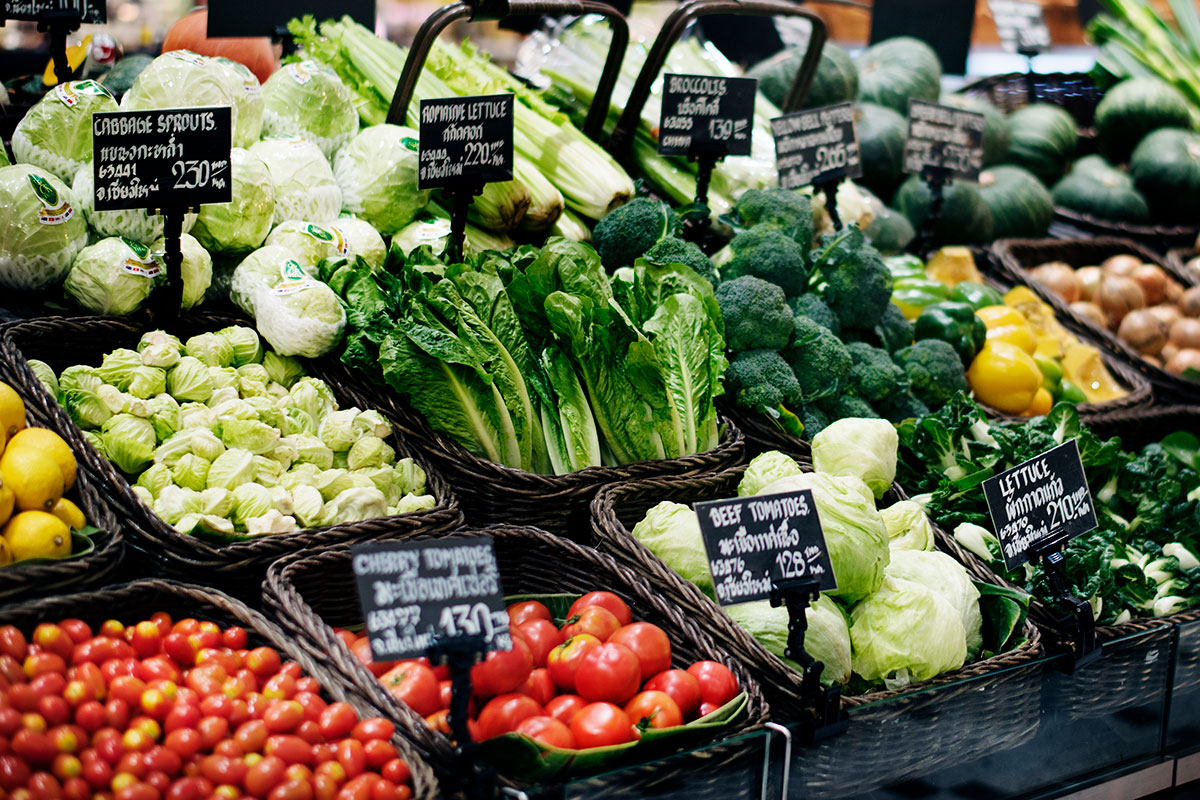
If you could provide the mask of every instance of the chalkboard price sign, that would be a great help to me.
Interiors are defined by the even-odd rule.
[[[310,14],[317,20],[339,19],[346,14],[369,29],[374,29],[376,17],[376,0],[255,0],[251,4],[240,0],[208,0],[207,36],[212,37],[241,37],[274,36],[287,33],[287,23],[293,19],[300,19]]]
[[[419,189],[443,188],[512,180],[513,146],[514,97],[511,93],[485,96],[424,100],[420,104]]]
[[[989,7],[1003,47],[1010,52],[1033,53],[1049,48],[1051,43],[1049,30],[1045,22],[1042,5],[1034,0],[989,0]]]
[[[715,594],[720,605],[733,605],[769,598],[773,583],[782,580],[817,578],[821,592],[835,589],[837,585],[811,491],[801,491],[701,503],[695,505],[713,579]]]
[[[772,119],[771,125],[776,147],[776,158],[780,188],[791,189],[846,178],[859,178],[863,173],[854,120],[854,105],[847,102],[793,113]]]
[[[125,112],[98,113],[93,116],[93,161],[96,210],[184,208],[231,201],[231,110],[229,106],[202,107]]]
[[[926,168],[945,169],[954,177],[970,180],[977,180],[982,169],[985,118],[983,114],[914,99],[909,100],[909,130],[905,149],[904,168],[907,173],[921,174]]]
[[[107,3],[103,0],[0,0],[0,25],[7,19],[33,21],[43,18],[47,12],[78,12],[83,23],[94,24],[107,24]]]
[[[658,153],[664,155],[749,155],[751,151],[755,96],[757,83],[755,79],[672,74],[668,73],[664,77]]]
[[[381,542],[351,547],[351,561],[373,657],[381,662],[418,657],[443,640],[471,636],[482,637],[484,651],[509,650],[512,646],[502,588],[492,540],[484,537],[456,537],[439,540],[407,543]]]
[[[1072,439],[1036,457],[985,481],[983,486],[991,520],[999,541],[1006,568],[1011,570],[1029,561],[1031,546],[1049,537],[1061,537],[1065,541],[1097,528],[1097,518],[1076,441]]]

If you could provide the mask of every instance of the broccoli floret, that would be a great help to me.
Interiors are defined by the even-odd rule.
[[[791,338],[795,323],[783,290],[776,285],[752,276],[743,276],[720,284],[716,290],[716,296],[725,320],[727,347],[734,352],[761,349],[780,350],[787,346]]]
[[[673,263],[680,263],[691,268],[698,274],[706,279],[715,287],[718,282],[718,277],[711,261],[696,243],[685,241],[674,236],[669,236],[660,240],[645,253],[644,257],[653,264],[663,265]]]
[[[889,305],[893,287],[892,275],[876,250],[870,245],[857,227],[851,226],[835,234],[824,236],[820,250],[814,258],[814,271],[819,273],[822,282],[821,295],[841,321],[843,328],[861,328],[871,330],[876,326]]]
[[[840,322],[837,317],[825,302],[818,296],[814,294],[806,294],[788,299],[789,304],[796,315],[807,317],[828,329],[836,335],[840,335]]]
[[[787,235],[807,251],[811,247],[814,234],[814,221],[811,198],[790,190],[773,188],[764,190],[751,189],[744,192],[735,204],[734,210],[745,227],[767,226]]]
[[[913,393],[931,409],[936,410],[945,405],[957,391],[967,391],[968,386],[961,360],[952,345],[940,340],[929,339],[919,341],[896,352],[894,357],[907,374]]]
[[[807,404],[801,408],[800,418],[804,427],[802,439],[810,440],[822,430],[829,425],[831,421],[828,415],[822,410],[815,405]]]
[[[592,242],[605,268],[610,271],[630,265],[663,238],[674,235],[678,232],[680,224],[679,217],[671,208],[661,201],[645,198],[638,198],[610,212],[598,222],[593,232]]]
[[[881,416],[894,424],[898,424],[909,418],[920,418],[928,415],[930,411],[927,405],[915,396],[911,391],[899,392],[881,401],[874,406]]]
[[[889,303],[878,323],[875,327],[875,333],[884,349],[892,353],[913,343],[914,337],[914,326],[904,315],[900,308],[893,303]]]
[[[807,317],[796,317],[793,341],[784,354],[799,383],[802,400],[809,402],[836,392],[849,374],[852,364],[850,355],[845,345],[830,331]]]
[[[759,412],[778,409],[782,406],[796,407],[800,400],[800,387],[790,366],[775,350],[750,350],[734,354],[724,376],[726,391],[733,396],[735,404],[744,409]]]
[[[739,234],[729,244],[733,257],[720,268],[723,279],[731,279],[746,275],[757,277],[780,286],[789,295],[797,295],[804,292],[808,284],[808,271],[805,250],[785,234],[764,225]]]
[[[852,364],[848,378],[849,387],[853,393],[870,402],[880,401],[892,394],[905,390],[909,384],[904,370],[894,362],[887,352],[864,343],[857,342],[846,345]]]
[[[879,414],[875,410],[867,401],[860,397],[850,394],[843,394],[837,398],[828,411],[829,421],[835,421],[846,418],[879,418]]]

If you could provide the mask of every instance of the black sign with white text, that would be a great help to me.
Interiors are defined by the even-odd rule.
[[[420,657],[441,640],[472,636],[483,636],[483,651],[509,650],[512,646],[502,588],[492,540],[485,537],[457,537],[417,542],[380,542],[352,546],[351,562],[373,658],[381,662]]]
[[[863,173],[854,120],[854,104],[846,102],[793,113],[772,119],[771,124],[776,150],[776,159],[780,188],[791,189],[846,178],[852,179],[860,177]]]
[[[46,12],[67,11],[79,12],[82,23],[95,24],[107,24],[107,5],[105,0],[0,0],[0,24],[6,19],[33,21],[39,20]]]
[[[989,0],[989,7],[1003,47],[1010,52],[1034,52],[1048,49],[1051,43],[1049,30],[1046,24],[1041,4],[1033,0]]]
[[[1096,528],[1098,523],[1076,441],[1072,439],[1036,457],[985,481],[983,487],[993,527],[998,537],[1006,568],[1011,570],[1030,560],[1029,550],[1032,545],[1050,536],[1065,535],[1066,539],[1073,538]]]
[[[695,505],[711,571],[716,599],[721,606],[734,605],[768,598],[773,583],[781,580],[819,578],[821,591],[835,590],[837,586],[811,490],[700,503]]]
[[[749,155],[751,151],[755,96],[757,83],[756,79],[671,74],[664,74],[658,149],[660,155]]]
[[[429,189],[512,180],[513,154],[514,95],[507,94],[426,100],[420,102],[419,189]]]
[[[93,162],[96,210],[188,208],[206,204],[231,202],[231,110],[229,106],[202,107],[123,112],[98,113],[93,116]]]
[[[985,119],[983,114],[910,98],[909,105],[909,127],[904,156],[904,171],[918,175],[926,168],[945,168],[955,177],[968,180],[977,180],[982,168]]]
[[[207,37],[248,37],[275,36],[285,32],[288,21],[312,14],[315,20],[339,19],[347,14],[363,26],[373,30],[376,22],[376,0],[256,0],[250,3],[239,0],[208,0]]]

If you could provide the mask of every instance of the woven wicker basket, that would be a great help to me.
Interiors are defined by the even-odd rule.
[[[697,660],[714,660],[728,665],[749,697],[748,718],[739,726],[727,730],[730,736],[758,727],[766,720],[767,707],[755,675],[723,650],[683,610],[672,605],[648,588],[643,577],[616,564],[612,559],[593,550],[533,528],[510,526],[458,530],[454,535],[492,537],[505,591],[510,594],[585,593],[602,587],[626,599],[636,619],[651,622],[662,628],[671,639],[673,664],[684,667]],[[455,770],[451,746],[447,738],[430,730],[418,714],[396,700],[335,635],[330,626],[347,626],[361,623],[348,546],[341,546],[285,558],[271,566],[264,588],[264,604],[295,637],[296,644],[332,674],[338,674],[346,687],[397,724],[416,742],[437,770]]]
[[[1012,279],[1026,284],[1053,307],[1065,325],[1079,333],[1078,326],[1100,341],[1149,380],[1157,397],[1180,402],[1197,402],[1200,397],[1200,385],[1169,373],[1147,362],[1105,328],[1073,314],[1062,300],[1036,282],[1030,275],[1029,270],[1046,262],[1062,261],[1076,268],[1098,264],[1113,255],[1132,254],[1145,262],[1159,265],[1185,286],[1200,285],[1200,277],[1175,270],[1161,257],[1136,242],[1124,239],[1101,238],[1092,240],[999,240],[993,246],[993,250],[1000,259],[1002,267]]]
[[[426,459],[416,456],[426,470],[428,491],[438,500],[434,509],[397,516],[331,526],[225,544],[181,534],[164,522],[138,499],[125,476],[86,441],[64,411],[34,375],[25,358],[39,358],[58,371],[75,363],[98,364],[103,355],[115,348],[135,346],[144,329],[128,321],[91,317],[66,318],[58,317],[11,324],[0,338],[0,359],[8,364],[24,395],[40,406],[51,427],[64,436],[81,457],[81,466],[108,489],[109,497],[131,530],[130,544],[138,548],[153,573],[186,578],[202,571],[208,585],[217,585],[251,602],[257,602],[260,583],[268,565],[282,555],[343,542],[396,537],[449,529],[461,523],[461,512],[444,481]],[[342,405],[369,408],[368,402],[338,380],[339,372],[327,373],[323,360],[305,362],[309,374],[327,380]],[[182,338],[245,321],[211,314],[182,318],[171,330]],[[402,434],[390,440],[400,458],[412,453]]]
[[[215,590],[167,580],[147,579],[84,593],[68,594],[0,607],[0,618],[7,624],[14,624],[29,634],[37,624],[62,618],[80,618],[96,627],[111,617],[129,623],[149,618],[154,612],[165,611],[177,619],[190,617],[213,621],[223,626],[236,625],[245,628],[255,646],[264,645],[277,649],[285,658],[296,661],[306,673],[318,679],[330,699],[351,703],[361,717],[376,716],[374,710],[350,693],[344,691],[335,677],[328,674],[271,621],[234,598]],[[428,800],[439,796],[433,772],[408,739],[398,732],[391,740],[412,771],[413,797]]]
[[[1161,254],[1170,249],[1192,244],[1200,233],[1200,226],[1194,225],[1163,226],[1130,224],[1103,219],[1071,209],[1056,206],[1049,234],[1055,238],[1066,239],[1117,237],[1135,241]]]
[[[1200,255],[1200,250],[1194,243],[1184,247],[1175,248],[1168,251],[1165,258],[1165,262],[1170,269],[1177,274],[1188,275],[1200,278],[1200,270],[1189,268],[1188,263]]]
[[[1073,116],[1082,136],[1094,137],[1094,117],[1096,108],[1104,93],[1097,88],[1091,76],[1085,73],[1055,73],[1051,74],[1023,73],[1010,73],[986,78],[966,86],[961,90],[962,94],[985,99],[1007,114],[1033,103],[1050,103],[1061,107]]]

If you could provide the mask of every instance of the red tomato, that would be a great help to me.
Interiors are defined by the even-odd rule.
[[[521,733],[542,744],[553,747],[572,749],[576,747],[575,739],[567,725],[555,718],[548,716],[534,716],[524,720],[515,728],[516,732]]]
[[[245,779],[245,788],[251,794],[257,797],[266,797],[275,786],[282,782],[287,765],[279,758],[275,756],[266,756],[248,769]]]
[[[399,785],[407,784],[411,778],[411,771],[406,762],[399,758],[394,758],[383,766],[380,772],[383,778]]]
[[[634,696],[625,707],[625,711],[636,726],[644,722],[644,728],[665,728],[677,726],[683,724],[683,716],[679,707],[671,697],[664,692],[658,691],[644,691]]]
[[[671,669],[659,673],[649,680],[643,688],[647,691],[660,691],[666,693],[676,702],[685,718],[690,719],[695,715],[702,701],[699,682],[693,675],[683,669]]]
[[[520,694],[504,694],[494,698],[486,704],[479,714],[478,721],[481,739],[489,739],[513,731],[520,722],[530,717],[545,715],[542,706],[530,697]]]
[[[352,779],[364,773],[366,760],[363,744],[355,739],[344,739],[337,745],[337,761],[343,768],[348,778]]]
[[[51,726],[64,724],[70,719],[71,711],[69,703],[60,696],[52,695],[47,695],[40,698],[37,705],[37,711],[46,721]]]
[[[13,791],[25,785],[32,773],[27,762],[16,756],[10,755],[0,756],[0,787],[8,791]]]
[[[356,739],[364,743],[373,740],[390,740],[394,734],[395,730],[394,724],[381,717],[372,717],[361,721],[354,727],[351,735]]]
[[[517,626],[516,630],[524,637],[532,653],[534,667],[545,667],[549,653],[554,647],[562,643],[565,638],[562,633],[550,620],[542,619],[534,619]]]
[[[602,642],[606,640],[621,627],[619,620],[613,613],[604,608],[597,606],[591,606],[583,609],[577,614],[571,615],[562,629],[562,634],[565,639],[583,633],[593,635]]]
[[[523,601],[508,606],[507,610],[510,628],[516,628],[527,622],[538,619],[552,621],[552,616],[548,608],[539,601]]]
[[[583,707],[573,718],[570,728],[578,748],[582,749],[620,744],[634,740],[636,736],[630,717],[619,707],[607,702],[596,702]]]
[[[605,608],[615,615],[622,626],[630,624],[632,620],[632,613],[624,600],[614,593],[606,591],[595,591],[584,595],[576,600],[569,609],[568,616],[573,616],[588,607],[597,606]]]
[[[424,718],[426,725],[432,730],[443,734],[447,736],[451,736],[452,732],[449,725],[448,716],[449,712],[448,709],[441,709]]]
[[[556,687],[547,668],[537,668],[532,670],[527,680],[517,689],[517,693],[527,695],[543,706],[551,700],[556,695]]]
[[[24,728],[13,736],[10,744],[13,754],[35,765],[49,765],[58,752],[49,736],[44,733]]]
[[[571,694],[563,694],[554,698],[544,706],[547,714],[569,726],[575,714],[586,705],[587,701],[577,695]]]
[[[637,656],[641,668],[641,682],[671,667],[671,646],[667,634],[658,626],[644,622],[636,622],[623,627],[610,636],[609,641],[621,644],[629,648]]]
[[[32,638],[32,642],[38,645],[45,651],[53,653],[65,659],[71,658],[75,647],[75,643],[66,631],[57,625],[46,623],[42,623],[35,627]]]
[[[489,652],[484,661],[472,667],[471,674],[473,693],[480,697],[494,696],[514,691],[518,687],[526,680],[532,668],[532,655],[528,646],[521,637],[512,636],[512,650]]]
[[[309,782],[300,780],[287,780],[273,788],[268,796],[268,800],[313,800],[313,787]]]
[[[250,651],[245,660],[245,666],[253,672],[258,678],[268,678],[281,670],[281,660],[277,651],[269,647],[259,647]]]
[[[62,800],[62,788],[57,778],[47,772],[38,772],[31,776],[27,786],[32,793],[34,800]]]
[[[272,702],[267,708],[262,719],[270,733],[289,733],[295,730],[304,720],[304,707],[294,700]]]
[[[695,677],[699,683],[702,701],[716,707],[720,707],[734,698],[739,692],[737,681],[733,674],[723,665],[713,661],[699,661],[688,667],[687,672]]]
[[[215,716],[204,716],[197,725],[197,729],[204,747],[210,749],[229,735],[229,723],[226,718]]]
[[[303,691],[297,693],[292,699],[299,703],[304,710],[304,717],[306,721],[319,722],[323,711],[326,709],[327,705],[323,699],[317,694],[307,691]]]
[[[233,626],[224,630],[222,634],[222,642],[224,646],[235,650],[244,649],[248,641],[248,635],[245,629],[237,626]]]
[[[177,702],[166,715],[163,722],[163,728],[166,733],[185,728],[194,728],[204,716],[199,707],[195,705]]]
[[[59,673],[64,673],[66,669],[66,661],[62,656],[52,652],[43,651],[35,654],[28,655],[23,664],[23,669],[28,679],[33,679],[41,675],[54,672]]]
[[[623,704],[636,694],[640,685],[640,670],[637,658],[631,650],[623,645],[614,643],[606,643],[596,647],[586,654],[580,662],[575,675],[575,687],[578,694],[590,701],[608,701]]]
[[[91,797],[92,793],[90,786],[82,777],[67,778],[63,783],[63,795],[66,800],[87,800]]]
[[[312,745],[295,735],[275,735],[268,737],[264,747],[264,755],[277,755],[287,764],[311,764],[313,754]]]
[[[80,644],[92,638],[93,634],[91,627],[81,619],[72,618],[62,620],[58,623],[59,627],[65,630],[75,644]]]
[[[343,702],[336,702],[326,707],[322,712],[318,721],[321,732],[327,739],[337,739],[348,735],[358,721],[356,712],[350,704]]]
[[[133,634],[130,638],[130,642],[139,658],[146,659],[158,653],[162,643],[162,634],[159,628],[155,623],[148,621],[138,622],[133,630]]]
[[[12,625],[0,626],[0,654],[7,655],[19,661],[23,661],[27,654],[28,645],[25,636],[19,629]]]
[[[382,675],[395,665],[391,662],[375,662],[372,657],[368,640],[365,637],[355,642],[351,647],[351,651],[358,661],[366,667],[377,677]]]
[[[439,683],[432,670],[428,667],[416,662],[406,662],[398,665],[382,675],[379,679],[392,696],[412,709],[422,716],[431,714],[442,706]]]
[[[547,667],[553,680],[558,687],[568,692],[575,692],[575,678],[579,663],[586,654],[602,644],[597,638],[589,634],[582,634],[566,640],[551,651],[547,660]]]
[[[372,739],[364,742],[364,750],[367,766],[372,769],[378,770],[391,760],[397,757],[396,747],[389,742],[382,739]]]
[[[193,643],[186,634],[176,631],[168,634],[163,638],[162,649],[163,653],[170,658],[178,665],[184,668],[194,666],[197,652],[198,652]]]

